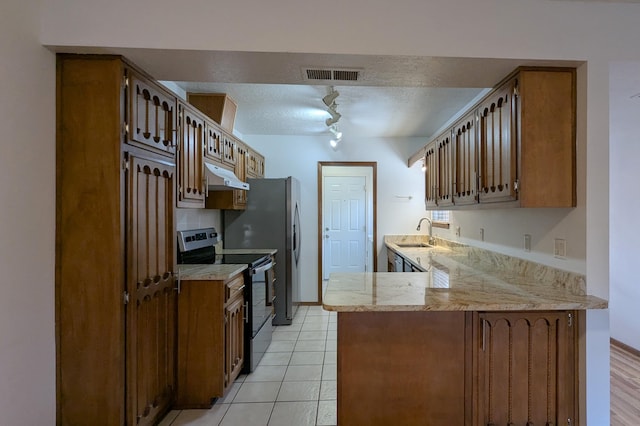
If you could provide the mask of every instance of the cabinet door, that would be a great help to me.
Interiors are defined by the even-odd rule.
[[[453,203],[452,167],[453,149],[453,145],[451,142],[451,132],[449,131],[437,139],[436,143],[437,155],[438,171],[436,189],[437,198],[436,202],[439,207],[444,207],[451,206]]]
[[[235,166],[237,160],[236,145],[236,141],[230,136],[226,134],[223,134],[223,162],[230,166]]]
[[[173,210],[174,166],[132,156],[127,174],[128,197],[127,204],[127,218],[131,226],[127,238],[127,291],[130,296],[126,311],[126,381],[127,423],[133,425],[152,425],[170,408],[175,396],[175,327],[176,301],[173,272],[175,235]]]
[[[512,312],[479,313],[475,320],[480,339],[478,350],[478,410],[477,425],[551,425],[567,424],[567,419],[575,419],[574,404],[575,362],[575,316],[573,312],[554,311],[550,312]]]
[[[130,71],[128,77],[128,84],[129,88],[128,95],[129,99],[128,106],[128,120],[127,143],[164,154],[174,155],[176,146],[176,98],[158,87],[154,84],[135,73]]]
[[[518,139],[516,125],[516,103],[513,98],[515,87],[515,80],[511,80],[488,97],[480,106],[478,110],[479,118],[479,159],[480,167],[479,198],[480,202],[495,202],[512,201],[517,199],[517,192],[516,183],[518,179],[517,166],[517,155]]]
[[[264,178],[264,157],[250,149],[248,149],[247,175],[247,177],[258,178]]]
[[[437,200],[436,191],[438,179],[437,158],[437,152],[436,143],[434,142],[426,146],[425,153],[425,164],[426,168],[425,175],[425,207],[428,209],[437,207]]]
[[[193,207],[200,208],[204,207],[205,193],[205,185],[203,173],[203,156],[204,136],[205,128],[204,117],[192,107],[181,103],[179,107],[181,135],[180,139],[177,159],[178,169],[178,207]]]
[[[465,117],[454,125],[452,134],[454,149],[453,169],[454,167],[453,197],[455,205],[467,205],[477,203],[477,181],[476,116],[475,111]]]
[[[225,390],[229,387],[240,373],[244,362],[244,336],[245,312],[244,297],[240,295],[227,304],[225,317]]]
[[[207,120],[205,130],[206,128],[205,151],[205,157],[212,160],[217,163],[222,162],[223,148],[223,138],[222,133],[216,124],[209,120]]]
[[[242,181],[246,181],[247,172],[248,156],[248,151],[246,146],[240,142],[236,142],[237,159],[234,170],[236,176]],[[243,208],[246,206],[247,198],[247,191],[243,190],[234,190],[234,196],[235,200],[234,204],[238,206],[238,208]]]

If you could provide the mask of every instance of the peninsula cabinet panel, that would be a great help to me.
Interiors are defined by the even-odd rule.
[[[452,137],[454,151],[453,164],[453,203],[457,206],[473,204],[478,203],[477,186],[477,148],[476,115],[475,111],[463,118],[453,126]]]
[[[338,317],[337,424],[354,426],[399,425],[469,425],[471,419],[470,402],[466,397],[470,387],[469,369],[464,369],[468,356],[465,343],[466,312],[339,312]]]
[[[205,186],[203,157],[205,129],[205,118],[194,108],[181,102],[178,107],[180,119],[180,132],[181,134],[177,156],[178,172],[178,207],[188,207],[203,208],[205,201]]]
[[[507,312],[477,313],[474,321],[478,336],[478,384],[476,425],[556,425],[575,424],[575,379],[576,375],[575,350],[576,316],[574,312],[554,311],[550,312]]]
[[[516,104],[514,100],[516,80],[511,80],[489,96],[478,108],[479,124],[479,171],[479,200],[483,203],[492,202],[513,201],[517,199],[517,155],[518,143],[515,114]]]
[[[162,89],[156,84],[136,73],[131,71],[127,78],[129,103],[128,108],[129,113],[128,134],[127,142],[145,149],[149,149],[162,154],[174,155],[176,147],[176,109],[177,101],[175,96]]]

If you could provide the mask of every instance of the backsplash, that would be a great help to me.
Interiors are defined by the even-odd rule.
[[[220,210],[208,209],[200,209],[176,208],[176,230],[178,231],[210,227],[214,227],[218,232],[222,232],[222,216]]]
[[[555,288],[562,288],[576,295],[586,295],[586,276],[577,273],[566,271],[527,260],[456,242],[435,237],[435,245],[455,249],[455,256],[458,262],[482,271],[493,273],[497,270],[504,274],[512,274],[524,277],[531,283],[550,283]],[[385,235],[385,242],[426,242],[427,235]]]

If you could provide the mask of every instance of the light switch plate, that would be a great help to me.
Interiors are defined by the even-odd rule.
[[[484,241],[484,230],[485,232],[484,228],[480,228],[480,241]]]
[[[456,226],[456,231],[455,233],[457,237],[458,235],[458,238],[461,234],[461,230],[460,226]]]
[[[526,252],[530,252],[531,250],[531,235],[529,234],[524,234],[524,249]]]

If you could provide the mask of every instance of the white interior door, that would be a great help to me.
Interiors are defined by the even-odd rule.
[[[323,217],[323,249],[324,253],[323,277],[326,281],[332,272],[365,272],[367,262],[366,237],[366,176],[325,176],[323,183],[323,204],[324,208]]]

